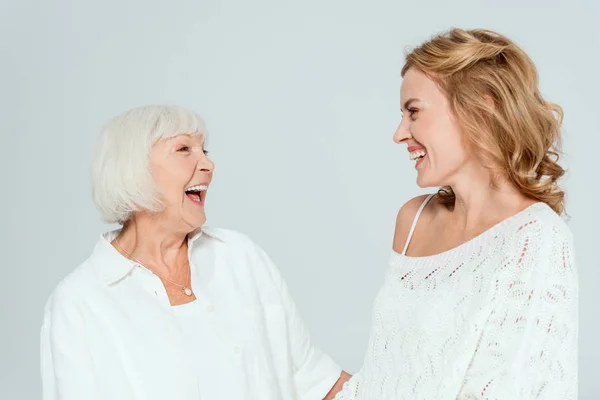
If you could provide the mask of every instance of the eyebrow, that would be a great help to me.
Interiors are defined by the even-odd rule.
[[[405,109],[407,110],[413,102],[419,101],[419,99],[415,98],[409,98],[404,104],[403,109]]]
[[[170,140],[175,141],[181,137],[183,137],[189,140],[193,140],[196,138],[201,138],[201,142],[204,146],[205,140],[205,136],[204,134],[200,136],[194,135],[187,133],[183,133],[176,136],[171,137]]]

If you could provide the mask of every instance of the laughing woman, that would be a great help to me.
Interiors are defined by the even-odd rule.
[[[43,400],[94,400],[139,399],[150,400],[237,399],[299,399],[314,400],[333,397],[348,376],[327,356],[313,346],[281,276],[266,254],[246,236],[229,230],[206,228],[204,205],[215,167],[205,151],[205,129],[201,118],[192,112],[175,107],[149,106],[129,111],[114,119],[101,134],[93,166],[94,200],[106,222],[122,224],[122,229],[102,234],[89,258],[57,286],[47,303],[41,337]]]
[[[509,39],[488,30],[454,30],[434,37],[408,54],[400,93],[403,116],[393,140],[405,146],[414,162],[419,187],[443,187],[438,192],[411,200],[400,209],[386,279],[376,301],[370,342],[363,367],[336,397],[340,400],[434,399],[542,399],[569,400],[577,398],[577,308],[578,286],[572,235],[562,218],[564,193],[557,181],[565,173],[557,162],[562,114],[560,107],[544,100],[539,91],[537,71],[531,59]]]

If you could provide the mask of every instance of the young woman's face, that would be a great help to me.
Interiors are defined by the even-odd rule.
[[[451,185],[453,178],[468,160],[468,154],[463,144],[461,132],[456,122],[446,97],[436,84],[424,74],[415,68],[410,68],[405,74],[401,88],[401,102],[403,117],[393,137],[396,143],[406,143],[411,160],[415,160],[415,167],[417,171],[417,184],[421,187],[435,187]]]

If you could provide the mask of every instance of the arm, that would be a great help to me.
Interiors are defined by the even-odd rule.
[[[309,333],[297,309],[286,284],[276,267],[265,253],[259,249],[261,261],[267,266],[271,277],[277,286],[286,316],[287,329],[294,374],[294,382],[298,400],[332,399],[341,388],[343,384],[350,376],[345,372],[329,357],[311,343]]]
[[[458,398],[541,399],[569,400],[577,398],[577,276],[570,235],[554,231],[550,227],[549,232],[542,232],[543,239],[529,237],[526,232],[514,246],[519,250],[503,279],[498,279],[495,305],[481,336]]]
[[[332,388],[327,394],[323,400],[333,400],[338,392],[340,392],[343,388],[344,383],[348,381],[352,376],[343,370],[340,377]]]
[[[84,399],[95,400],[97,396],[89,353],[85,339],[82,318],[75,306],[68,301],[63,301],[55,294],[50,299],[46,305],[43,324],[41,332],[41,367],[43,394],[43,400],[79,400]]]

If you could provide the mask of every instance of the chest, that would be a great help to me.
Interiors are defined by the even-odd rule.
[[[496,224],[497,220],[482,221],[476,226],[465,229],[448,215],[437,215],[436,218],[426,218],[416,226],[414,234],[408,246],[407,254],[413,257],[426,257],[446,252],[450,250],[455,249],[485,233],[487,235],[489,234],[488,230]],[[435,240],[430,239],[435,237]]]
[[[448,341],[453,343],[470,342],[474,343],[491,312],[498,266],[505,262],[501,252],[491,251],[472,252],[467,256],[459,254],[418,258],[406,257],[393,253],[384,284],[377,296],[374,307],[374,330],[381,332],[377,336],[386,337],[393,342],[394,347],[423,354],[431,351],[435,352],[439,350],[433,343]]]
[[[102,293],[88,307],[85,335],[90,343],[90,354],[103,390],[107,392],[106,398],[123,398],[123,393],[131,393],[128,398],[161,399],[195,399],[201,394],[213,393],[207,398],[217,398],[225,392],[221,385],[229,385],[228,390],[238,390],[248,395],[240,399],[253,398],[252,393],[260,392],[263,386],[277,394],[278,371],[285,373],[286,333],[285,316],[266,310],[248,285],[240,287],[241,283],[230,277],[221,282],[218,276],[208,286],[198,285],[194,290],[197,295],[192,313],[177,314],[172,306],[160,280],[147,282],[132,279]],[[280,337],[283,342],[275,348],[271,336]],[[223,295],[236,289],[238,295]],[[279,309],[276,304],[268,308]]]

